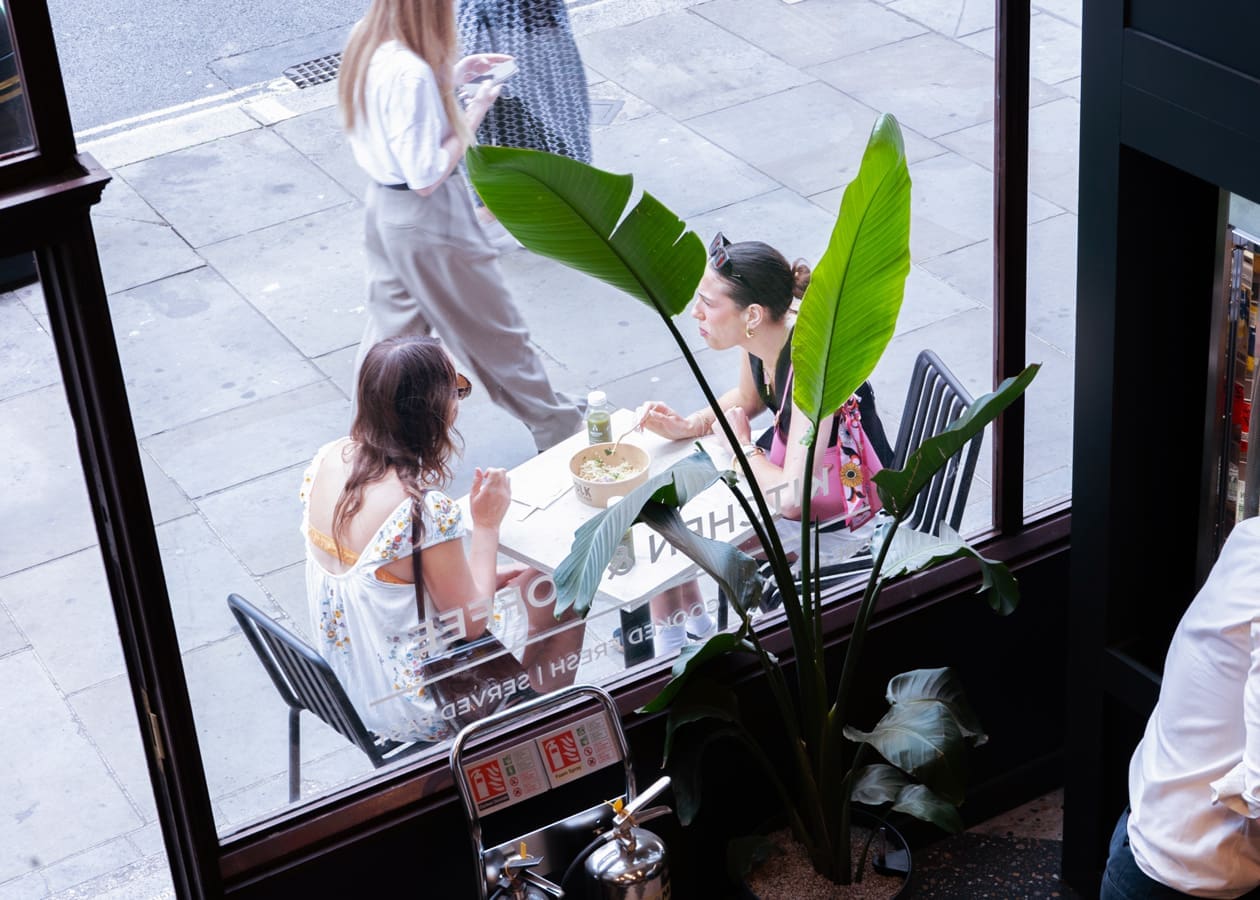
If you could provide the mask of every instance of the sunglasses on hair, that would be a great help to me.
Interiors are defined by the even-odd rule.
[[[463,400],[469,397],[472,392],[472,384],[466,376],[457,372],[455,382],[455,394],[458,400]]]
[[[708,250],[709,260],[715,271],[724,276],[736,279],[746,284],[746,280],[734,270],[734,264],[726,249],[731,243],[722,232],[718,232],[710,243]]]

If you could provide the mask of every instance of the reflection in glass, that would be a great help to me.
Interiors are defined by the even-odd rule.
[[[11,154],[33,148],[31,121],[11,27],[4,0],[0,0],[0,159]]]

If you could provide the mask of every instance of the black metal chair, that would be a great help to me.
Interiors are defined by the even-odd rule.
[[[366,728],[335,674],[319,653],[235,592],[227,597],[228,605],[280,695],[289,708],[289,802],[300,799],[300,712],[307,709],[344,736],[367,755],[376,769],[393,760],[432,745],[424,742],[403,743],[377,737]]]
[[[969,392],[933,351],[924,349],[916,359],[901,420],[891,468],[903,468],[909,455],[926,440],[941,433],[975,402]],[[943,522],[956,531],[960,529],[983,438],[982,430],[966,444],[935,475],[917,499],[904,525],[937,535]],[[874,563],[871,553],[866,549],[846,561],[818,568],[818,581],[825,597],[856,577],[869,573]],[[762,600],[762,609],[774,609],[782,601],[771,581]],[[847,527],[842,519],[819,526],[822,533]],[[763,575],[768,575],[768,565],[763,565]]]

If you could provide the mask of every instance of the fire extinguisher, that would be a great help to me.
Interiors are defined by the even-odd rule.
[[[657,835],[639,826],[643,822],[671,812],[667,806],[644,808],[670,785],[669,777],[661,777],[623,809],[618,800],[614,805],[616,812],[612,828],[594,841],[574,860],[561,883],[566,884],[577,866],[584,863],[586,898],[601,900],[670,900],[671,894],[667,848]]]

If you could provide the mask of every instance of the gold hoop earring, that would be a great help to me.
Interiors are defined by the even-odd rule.
[[[745,334],[747,339],[751,339],[754,338],[755,334],[754,330],[750,326],[746,324]]]

